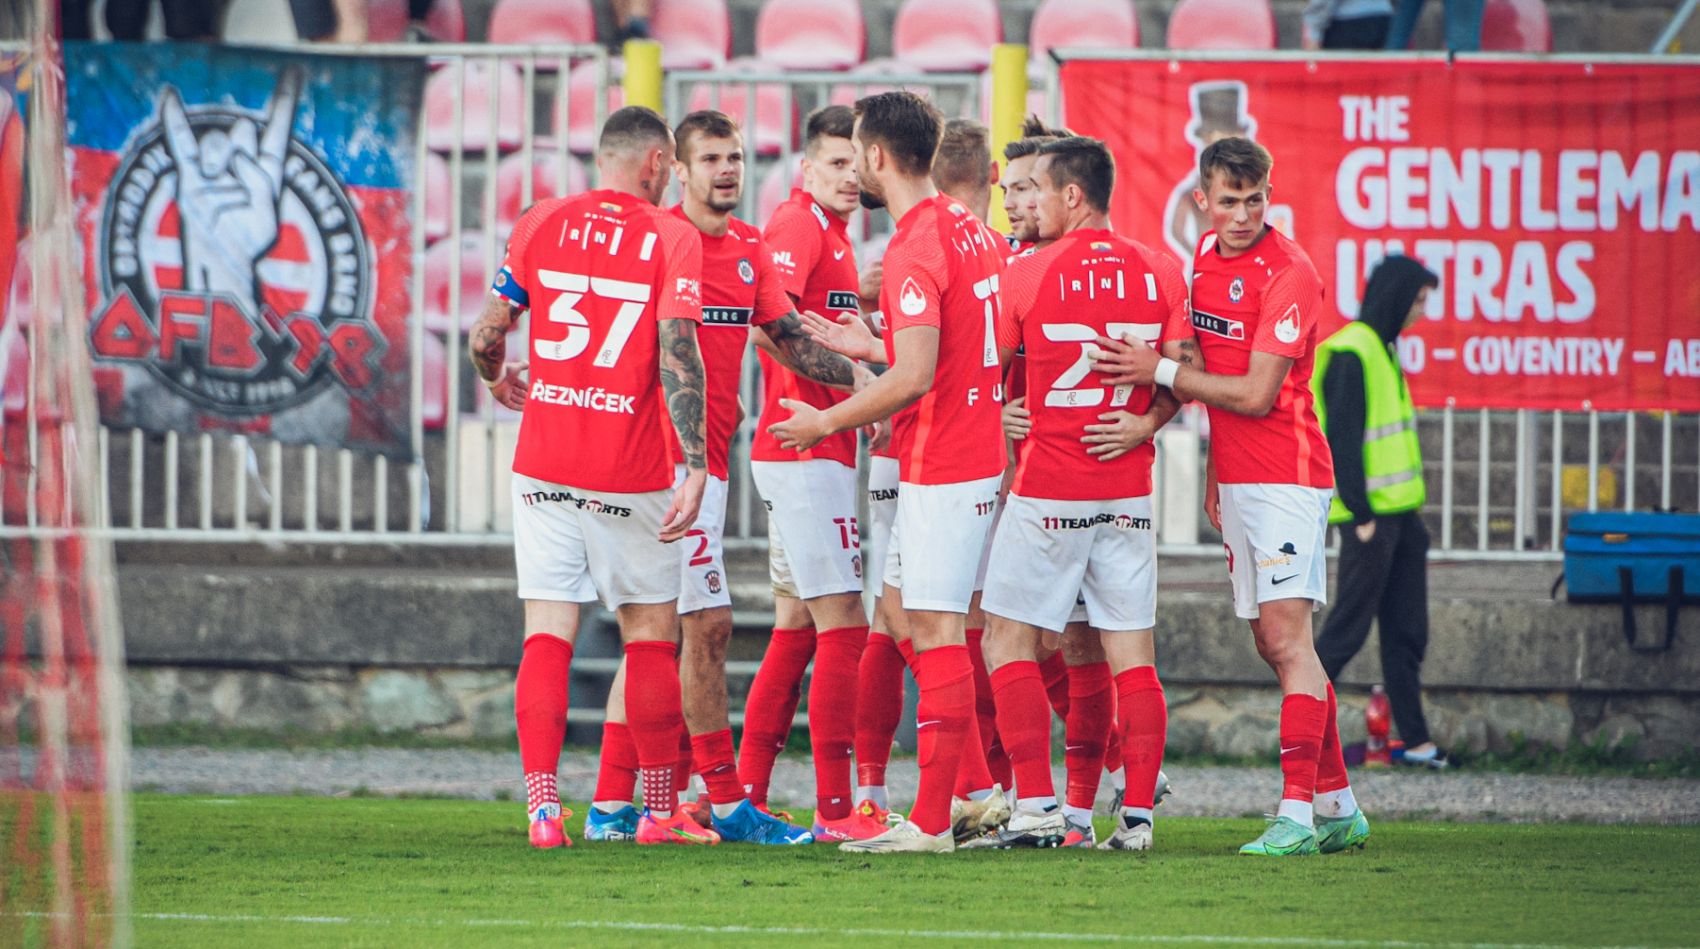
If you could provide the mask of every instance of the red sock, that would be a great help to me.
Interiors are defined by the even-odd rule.
[[[1337,704],[1332,683],[1327,686],[1324,732],[1318,762],[1316,789],[1318,793],[1337,791],[1350,786],[1337,727]]]
[[[710,803],[715,805],[736,804],[744,799],[744,793],[737,774],[731,730],[727,728],[719,731],[692,736],[693,761],[707,786]]]
[[[838,820],[849,816],[852,809],[851,760],[856,728],[856,702],[861,655],[868,638],[868,627],[860,626],[823,630],[818,635],[809,695],[809,727],[817,785],[817,816],[824,820]]]
[[[1005,747],[998,739],[997,714],[992,685],[983,653],[983,628],[966,629],[966,638],[975,678],[976,706],[976,721],[989,774],[992,780],[1006,788],[1011,787],[1010,778],[1011,768]]]
[[[1113,718],[1113,682],[1107,662],[1070,667],[1068,671],[1069,707],[1065,728],[1065,760],[1067,775],[1067,802],[1069,806],[1090,809],[1094,804],[1104,764],[1106,738]]]
[[[1054,795],[1050,756],[1051,714],[1038,663],[1033,661],[1019,661],[1004,665],[991,674],[997,710],[997,726],[1006,748],[1021,797],[1045,797]]]
[[[1165,696],[1154,666],[1138,666],[1124,671],[1115,677],[1118,715],[1126,783],[1122,805],[1146,809],[1153,807],[1154,790],[1165,749],[1167,717]]]
[[[515,684],[515,716],[523,771],[527,774],[545,773],[553,777],[557,772],[566,726],[572,645],[552,635],[538,634],[526,638]]]
[[[601,748],[597,784],[592,801],[623,801],[629,803],[633,800],[639,764],[629,727],[625,723],[606,722],[603,727],[603,738]]]
[[[673,773],[673,781],[675,792],[680,795],[688,792],[693,772],[693,742],[688,728],[681,722],[678,744],[678,753]]]
[[[1318,764],[1323,738],[1327,708],[1327,701],[1305,694],[1297,693],[1284,696],[1280,711],[1279,735],[1282,754],[1280,760],[1284,781],[1282,799],[1303,802],[1312,802],[1317,782]]]
[[[925,833],[936,835],[950,829],[951,791],[973,720],[974,698],[971,667],[965,646],[949,645],[928,649],[916,656],[916,674],[919,690],[917,736],[920,776],[915,802],[909,819]]]
[[[903,672],[905,665],[903,654],[890,636],[882,633],[870,633],[859,664],[854,748],[857,765],[857,784],[865,786],[883,786],[893,740],[903,709]]]
[[[626,644],[626,716],[642,772],[644,800],[647,808],[661,817],[669,816],[678,802],[672,774],[679,755],[679,737],[683,727],[676,645],[664,642],[640,641]]]
[[[774,761],[786,743],[801,695],[801,680],[815,649],[815,632],[811,627],[798,629],[775,628],[746,699],[742,740],[739,751],[739,778],[747,796],[754,804],[765,805]]]
[[[956,797],[968,798],[973,792],[990,790],[995,782],[991,775],[983,742],[980,737],[978,719],[970,713],[965,739],[966,743],[962,749],[953,791]]]
[[[916,666],[917,654],[914,648],[912,639],[906,639],[898,641],[894,639],[896,646],[906,665],[913,672]]]
[[[1040,669],[1050,706],[1059,720],[1066,721],[1069,707],[1069,669],[1063,656],[1059,650],[1040,663]]]
[[[1114,770],[1119,767],[1124,767],[1125,755],[1122,748],[1119,725],[1119,703],[1116,690],[1112,684],[1111,693],[1111,708],[1110,723],[1106,736],[1104,765],[1107,770]]]

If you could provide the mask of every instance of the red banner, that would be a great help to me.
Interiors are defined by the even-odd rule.
[[[1112,217],[1120,231],[1189,262],[1204,217],[1193,202],[1198,153],[1219,136],[1247,135],[1267,146],[1275,158],[1269,221],[1307,248],[1327,284],[1332,316],[1354,318],[1364,279],[1382,257],[1398,251],[1421,260],[1442,279],[1423,321],[1401,338],[1401,354],[1418,404],[1467,407],[1700,411],[1700,69],[1686,66],[1528,62],[1355,60],[1266,62],[1072,61],[1062,67],[1066,124],[1076,132],[1103,138],[1115,153],[1119,172]]]

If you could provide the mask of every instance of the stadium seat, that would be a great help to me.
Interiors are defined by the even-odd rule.
[[[560,185],[560,160],[556,155],[539,152],[533,156],[532,202],[582,192],[588,188],[588,180],[583,165],[570,155],[567,159],[567,178],[565,190]],[[497,205],[497,221],[500,233],[506,236],[528,205],[522,200],[526,171],[524,156],[516,153],[505,157],[498,165],[496,173]]]
[[[457,315],[449,312],[451,279],[455,276],[451,267],[454,242],[450,240],[438,241],[427,249],[424,262],[424,316],[427,329],[436,333],[467,332],[476,321],[491,283],[486,278],[483,234],[475,231],[463,231],[460,238],[461,259],[458,277],[460,289]]]
[[[1544,0],[1488,0],[1484,9],[1480,47],[1484,51],[1540,53],[1552,52],[1552,35],[1548,14]]]
[[[723,72],[728,76],[724,83],[698,83],[693,87],[687,106],[687,111],[716,108],[730,116],[745,129],[746,145],[753,144],[755,155],[771,157],[782,153],[791,143],[796,123],[796,102],[788,99],[786,87],[775,82],[755,85],[755,133],[751,137],[747,96],[748,86],[735,81],[738,72],[774,72],[778,69],[771,64],[744,58],[728,63]],[[720,92],[716,103],[715,88],[718,84]]]
[[[767,0],[757,18],[755,44],[757,58],[785,69],[806,70],[842,70],[861,63],[865,54],[866,30],[860,3],[856,0]]]
[[[1172,49],[1188,49],[1263,50],[1276,48],[1277,38],[1275,19],[1269,0],[1181,0],[1172,11],[1168,25],[1167,46]]]
[[[11,338],[9,352],[0,355],[3,360],[4,375],[3,394],[0,398],[5,415],[12,420],[24,419],[27,411],[29,362],[29,338],[21,331]]]
[[[1044,0],[1036,12],[1031,23],[1028,43],[1032,61],[1039,62],[1054,48],[1080,47],[1087,48],[1138,48],[1140,41],[1139,24],[1133,0]]]
[[[788,199],[792,190],[803,187],[802,157],[798,156],[792,165],[790,175],[783,163],[775,162],[763,175],[757,196],[757,212],[755,223],[764,228],[777,208]]]
[[[656,0],[650,22],[651,34],[662,46],[663,68],[668,69],[706,69],[718,67],[727,61],[732,48],[732,37],[729,11],[726,0]]]
[[[368,15],[368,37],[371,42],[401,42],[407,39],[408,15],[408,0],[366,0]],[[434,0],[425,20],[426,30],[439,42],[463,42],[465,38],[464,20],[459,0]],[[501,42],[516,42],[510,39]]]
[[[1002,21],[996,0],[904,0],[896,16],[892,36],[894,58],[912,67],[928,71],[979,71],[989,66],[992,46],[1003,41]]]
[[[595,115],[597,70],[595,61],[588,61],[574,67],[557,95],[554,112],[554,128],[558,134],[560,129],[566,128],[570,151],[580,154],[589,154],[593,149],[599,132]],[[607,112],[611,113],[624,106],[624,95],[620,80],[624,72],[623,59],[609,59],[610,76],[606,105]]]
[[[422,381],[423,387],[422,411],[424,427],[428,430],[440,430],[446,425],[447,409],[448,369],[447,349],[443,341],[434,332],[426,332],[422,351],[424,376]]]
[[[452,228],[453,215],[451,211],[451,173],[449,163],[443,156],[428,152],[423,172],[423,185],[425,193],[425,211],[424,232],[427,243],[434,242],[448,235]]]
[[[425,20],[426,28],[436,41],[449,43],[461,43],[466,41],[465,17],[460,0],[434,0]]]
[[[464,93],[461,130],[458,135],[453,123],[455,89],[460,71],[452,67],[437,70],[428,79],[424,92],[427,144],[432,151],[449,152],[458,148],[467,152],[481,153],[485,150],[488,138],[488,117],[492,108],[496,108],[498,120],[496,144],[499,149],[505,150],[520,146],[522,133],[521,119],[524,102],[523,77],[519,66],[510,62],[499,62],[493,74],[488,61],[468,59],[465,63]]]
[[[492,43],[535,44],[590,44],[595,42],[595,15],[590,0],[498,0],[491,15],[488,27],[488,41]],[[554,57],[544,57],[538,60],[538,69],[556,69]]]

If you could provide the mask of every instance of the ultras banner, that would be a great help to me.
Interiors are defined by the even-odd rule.
[[[1402,341],[1401,353],[1418,404],[1502,408],[1700,411],[1700,68],[1681,66],[1539,62],[1352,59],[1266,62],[1071,61],[1061,68],[1068,127],[1107,140],[1119,165],[1112,220],[1127,235],[1190,260],[1205,218],[1193,202],[1199,152],[1220,136],[1247,135],[1267,146],[1275,157],[1269,220],[1306,247],[1328,286],[1331,316],[1353,319],[1365,276],[1383,256],[1399,251],[1422,260],[1442,281],[1417,329]]]
[[[72,44],[67,44],[68,140],[103,423],[156,431],[236,431],[265,434],[283,441],[362,449],[406,459],[417,456],[409,428],[409,334],[415,135],[423,66],[419,60],[313,55],[194,44]]]

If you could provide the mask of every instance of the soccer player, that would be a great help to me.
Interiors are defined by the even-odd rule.
[[[898,505],[885,572],[888,596],[900,591],[909,634],[917,651],[915,669],[920,691],[918,731],[920,784],[909,820],[876,837],[839,845],[851,852],[953,851],[951,794],[966,741],[974,741],[972,666],[967,655],[964,624],[1004,465],[999,425],[999,362],[994,335],[1003,247],[961,202],[938,194],[929,173],[944,125],[936,109],[910,92],[891,92],[858,100],[854,135],[863,204],[887,207],[898,225],[885,256],[881,307],[887,315],[886,373],[846,401],[823,411],[789,398],[780,404],[795,414],[769,427],[782,444],[808,449],[833,434],[893,416],[900,475]]]
[[[1323,283],[1304,250],[1265,223],[1272,158],[1262,146],[1243,138],[1226,138],[1203,149],[1195,203],[1211,220],[1193,259],[1192,326],[1196,337],[1172,342],[1176,358],[1161,357],[1148,347],[1101,338],[1097,364],[1109,384],[1163,384],[1182,399],[1202,401],[1209,409],[1212,433],[1205,513],[1223,535],[1237,615],[1249,620],[1259,653],[1277,674],[1283,694],[1279,731],[1284,786],[1276,820],[1241,853],[1279,855],[1331,852],[1362,845],[1370,831],[1349,786],[1337,731],[1335,695],[1312,644],[1312,614],[1326,598],[1325,537],[1333,480],[1331,455],[1314,413],[1310,382]]]
[[[610,115],[600,135],[597,158],[603,189],[537,203],[516,224],[490,298],[471,333],[468,354],[496,400],[523,413],[512,478],[515,556],[527,633],[516,684],[515,708],[533,847],[568,846],[555,779],[567,718],[570,666],[582,605],[600,596],[619,619],[629,680],[625,709],[650,805],[634,831],[638,843],[714,844],[720,838],[673,809],[673,770],[682,723],[675,629],[680,583],[677,552],[667,545],[683,538],[699,514],[707,478],[705,375],[697,338],[701,314],[701,242],[695,227],[656,208],[666,186],[673,134],[656,112],[631,106]],[[508,362],[504,339],[521,312],[535,310],[526,357]],[[687,475],[676,484],[663,431],[663,410],[678,433]],[[562,446],[598,446],[598,450],[562,450]]]
[[[751,446],[751,474],[769,512],[770,568],[775,604],[774,631],[748,696],[739,777],[752,800],[765,805],[773,764],[790,731],[805,667],[814,659],[809,698],[809,726],[816,773],[816,838],[825,841],[863,840],[886,830],[882,819],[853,805],[851,768],[860,664],[870,634],[861,596],[863,577],[856,493],[856,433],[850,429],[801,451],[784,447],[766,428],[789,414],[779,403],[790,398],[824,410],[844,400],[846,395],[785,367],[764,350],[761,355],[765,387],[761,417]],[[858,274],[847,222],[859,199],[850,139],[854,118],[848,106],[830,106],[813,113],[807,121],[804,166],[805,185],[777,209],[767,227],[765,266],[775,272],[774,286],[799,309],[820,314],[857,314]]]
[[[1041,630],[1062,630],[1081,596],[1090,627],[1071,627],[1070,637],[1091,640],[1081,652],[1105,655],[1120,695],[1121,736],[1129,781],[1118,830],[1101,848],[1142,850],[1150,848],[1153,799],[1166,728],[1166,709],[1154,665],[1156,567],[1151,498],[1153,447],[1147,434],[1132,450],[1090,455],[1087,430],[1107,407],[1141,417],[1151,433],[1172,417],[1179,403],[1151,386],[1096,386],[1087,361],[1100,335],[1135,339],[1140,345],[1157,345],[1168,327],[1188,332],[1185,283],[1171,258],[1111,233],[1107,214],[1114,183],[1114,160],[1100,140],[1071,136],[1042,145],[1031,175],[1036,199],[1033,220],[1045,248],[1013,262],[1007,272],[998,342],[1005,359],[1024,346],[1027,389],[1037,397],[1008,500],[995,534],[985,593],[987,658],[996,692],[998,725],[1013,764],[1020,797],[1007,827],[990,838],[998,846],[1055,846],[1069,839],[1092,841],[1091,806],[1103,757],[1103,729],[1094,724],[1097,754],[1091,765],[1083,811],[1065,815],[1052,790],[1049,706],[1037,657]],[[1070,745],[1087,737],[1075,735],[1081,700],[1070,708]]]
[[[714,829],[726,840],[785,845],[810,841],[810,832],[772,817],[747,800],[738,776],[727,712],[725,653],[732,629],[731,601],[725,575],[722,547],[730,447],[736,425],[738,390],[749,327],[758,327],[791,363],[816,380],[849,388],[855,368],[843,357],[825,350],[805,334],[757,229],[732,215],[741,197],[745,164],[742,136],[733,120],[716,110],[688,114],[676,130],[674,172],[682,187],[682,201],[672,212],[700,230],[703,249],[703,323],[701,343],[707,376],[708,478],[702,515],[680,549],[683,589],[679,604],[682,633],[681,669],[686,723],[689,727],[689,757],[707,785]],[[634,823],[631,771],[618,765],[631,757],[619,744],[630,741],[623,725],[622,676],[610,694],[608,723],[604,729],[604,762],[586,832],[590,839],[625,839]],[[682,456],[676,435],[668,434],[676,458]]]
[[[1054,130],[1047,127],[1035,116],[1031,116],[1023,123],[1022,138],[1006,143],[1004,150],[1005,165],[1001,177],[1004,193],[1003,207],[1010,224],[1009,242],[1012,254],[1018,256],[1039,246],[1041,240],[1030,210],[1035,186],[1032,175],[1039,149],[1045,142],[1072,135],[1068,130]]]

